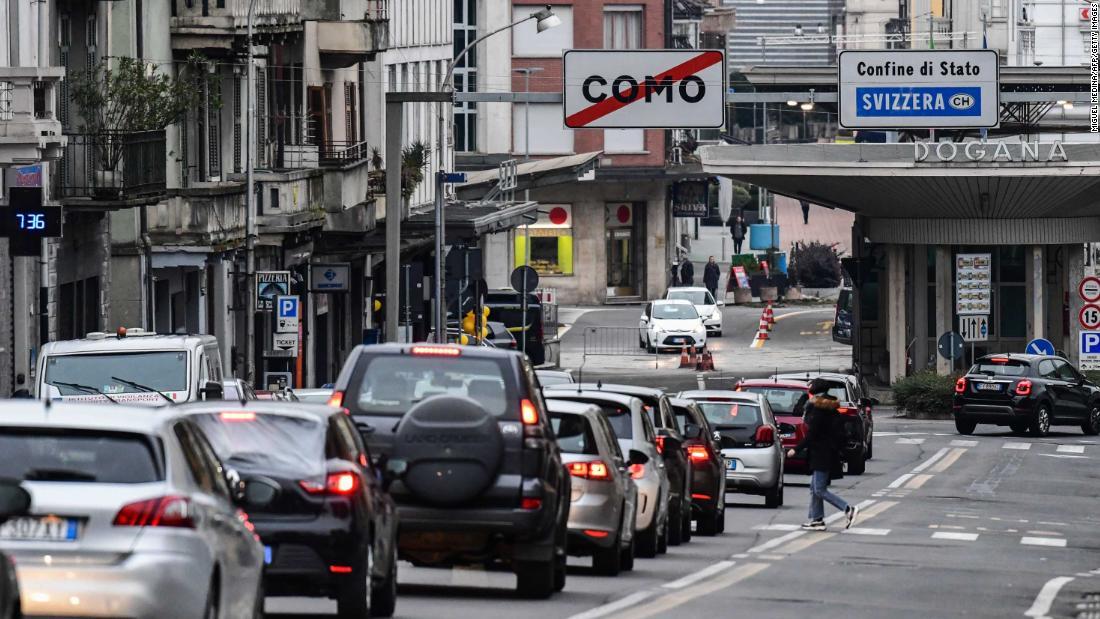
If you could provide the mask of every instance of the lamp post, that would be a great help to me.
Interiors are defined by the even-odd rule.
[[[247,15],[247,75],[246,79],[247,115],[245,126],[246,142],[245,156],[246,178],[246,219],[245,223],[246,247],[246,334],[245,377],[250,383],[255,384],[255,342],[256,338],[255,325],[256,303],[255,274],[255,226],[256,222],[254,180],[254,122],[255,116],[253,22],[255,0],[250,0]]]
[[[444,268],[443,249],[445,245],[444,182],[445,150],[445,105],[441,102],[437,118],[437,132],[438,168],[435,175],[436,179],[435,196],[435,283],[435,323],[436,343],[446,343],[446,306],[444,302]],[[553,12],[549,4],[545,8],[480,36],[465,46],[450,62],[439,86],[439,92],[453,91],[452,77],[455,67],[476,44],[498,33],[512,28],[530,20],[536,20],[537,31],[542,32],[561,24],[561,20]]]

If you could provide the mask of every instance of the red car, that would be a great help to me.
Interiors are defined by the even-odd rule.
[[[738,383],[735,390],[761,394],[767,399],[779,428],[782,447],[785,455],[787,450],[795,447],[805,435],[805,427],[802,417],[804,404],[808,399],[808,383],[804,381],[785,380],[777,381],[770,379],[745,379]],[[787,457],[785,467],[786,472],[805,472],[807,464],[804,459]]]

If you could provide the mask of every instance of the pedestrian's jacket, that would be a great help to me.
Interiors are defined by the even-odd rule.
[[[736,240],[745,239],[745,225],[743,221],[738,221],[735,215],[731,215],[727,222],[732,238]]]
[[[706,287],[713,289],[717,289],[720,278],[720,267],[715,263],[708,262],[705,267],[703,280]]]
[[[692,285],[694,280],[694,267],[690,260],[686,260],[681,263],[680,270],[680,284],[686,286]]]
[[[834,424],[840,422],[837,420],[839,404],[837,398],[824,394],[812,397],[805,405],[804,422],[806,426],[806,432],[803,438],[795,448],[796,452],[806,452],[809,469],[817,471],[834,471],[839,461],[838,447],[835,439]]]

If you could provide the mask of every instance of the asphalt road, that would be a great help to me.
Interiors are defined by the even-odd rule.
[[[477,570],[425,570],[401,564],[397,616],[415,618],[462,617],[492,618],[547,617],[594,619],[601,617],[813,617],[847,619],[854,617],[1093,617],[1082,612],[1100,602],[1100,513],[1096,508],[1100,442],[1073,429],[1042,439],[1017,437],[982,426],[974,437],[959,437],[949,422],[901,420],[881,410],[876,424],[875,455],[863,476],[847,476],[835,482],[832,489],[863,508],[864,517],[848,532],[835,520],[826,532],[801,532],[795,527],[806,518],[806,476],[787,475],[786,506],[776,510],[763,508],[762,499],[731,494],[725,535],[711,538],[698,537],[657,559],[638,559],[635,571],[612,579],[591,575],[588,560],[572,560],[566,590],[546,601],[524,601],[513,594],[514,576]],[[328,600],[268,599],[270,616],[286,619],[331,615],[336,607]]]

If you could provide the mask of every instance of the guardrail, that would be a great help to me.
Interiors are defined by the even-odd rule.
[[[640,335],[640,330],[636,327],[586,326],[581,328],[582,332],[583,348],[582,363],[586,362],[588,356],[653,356],[655,370],[658,366],[658,349],[651,353],[646,351]]]

